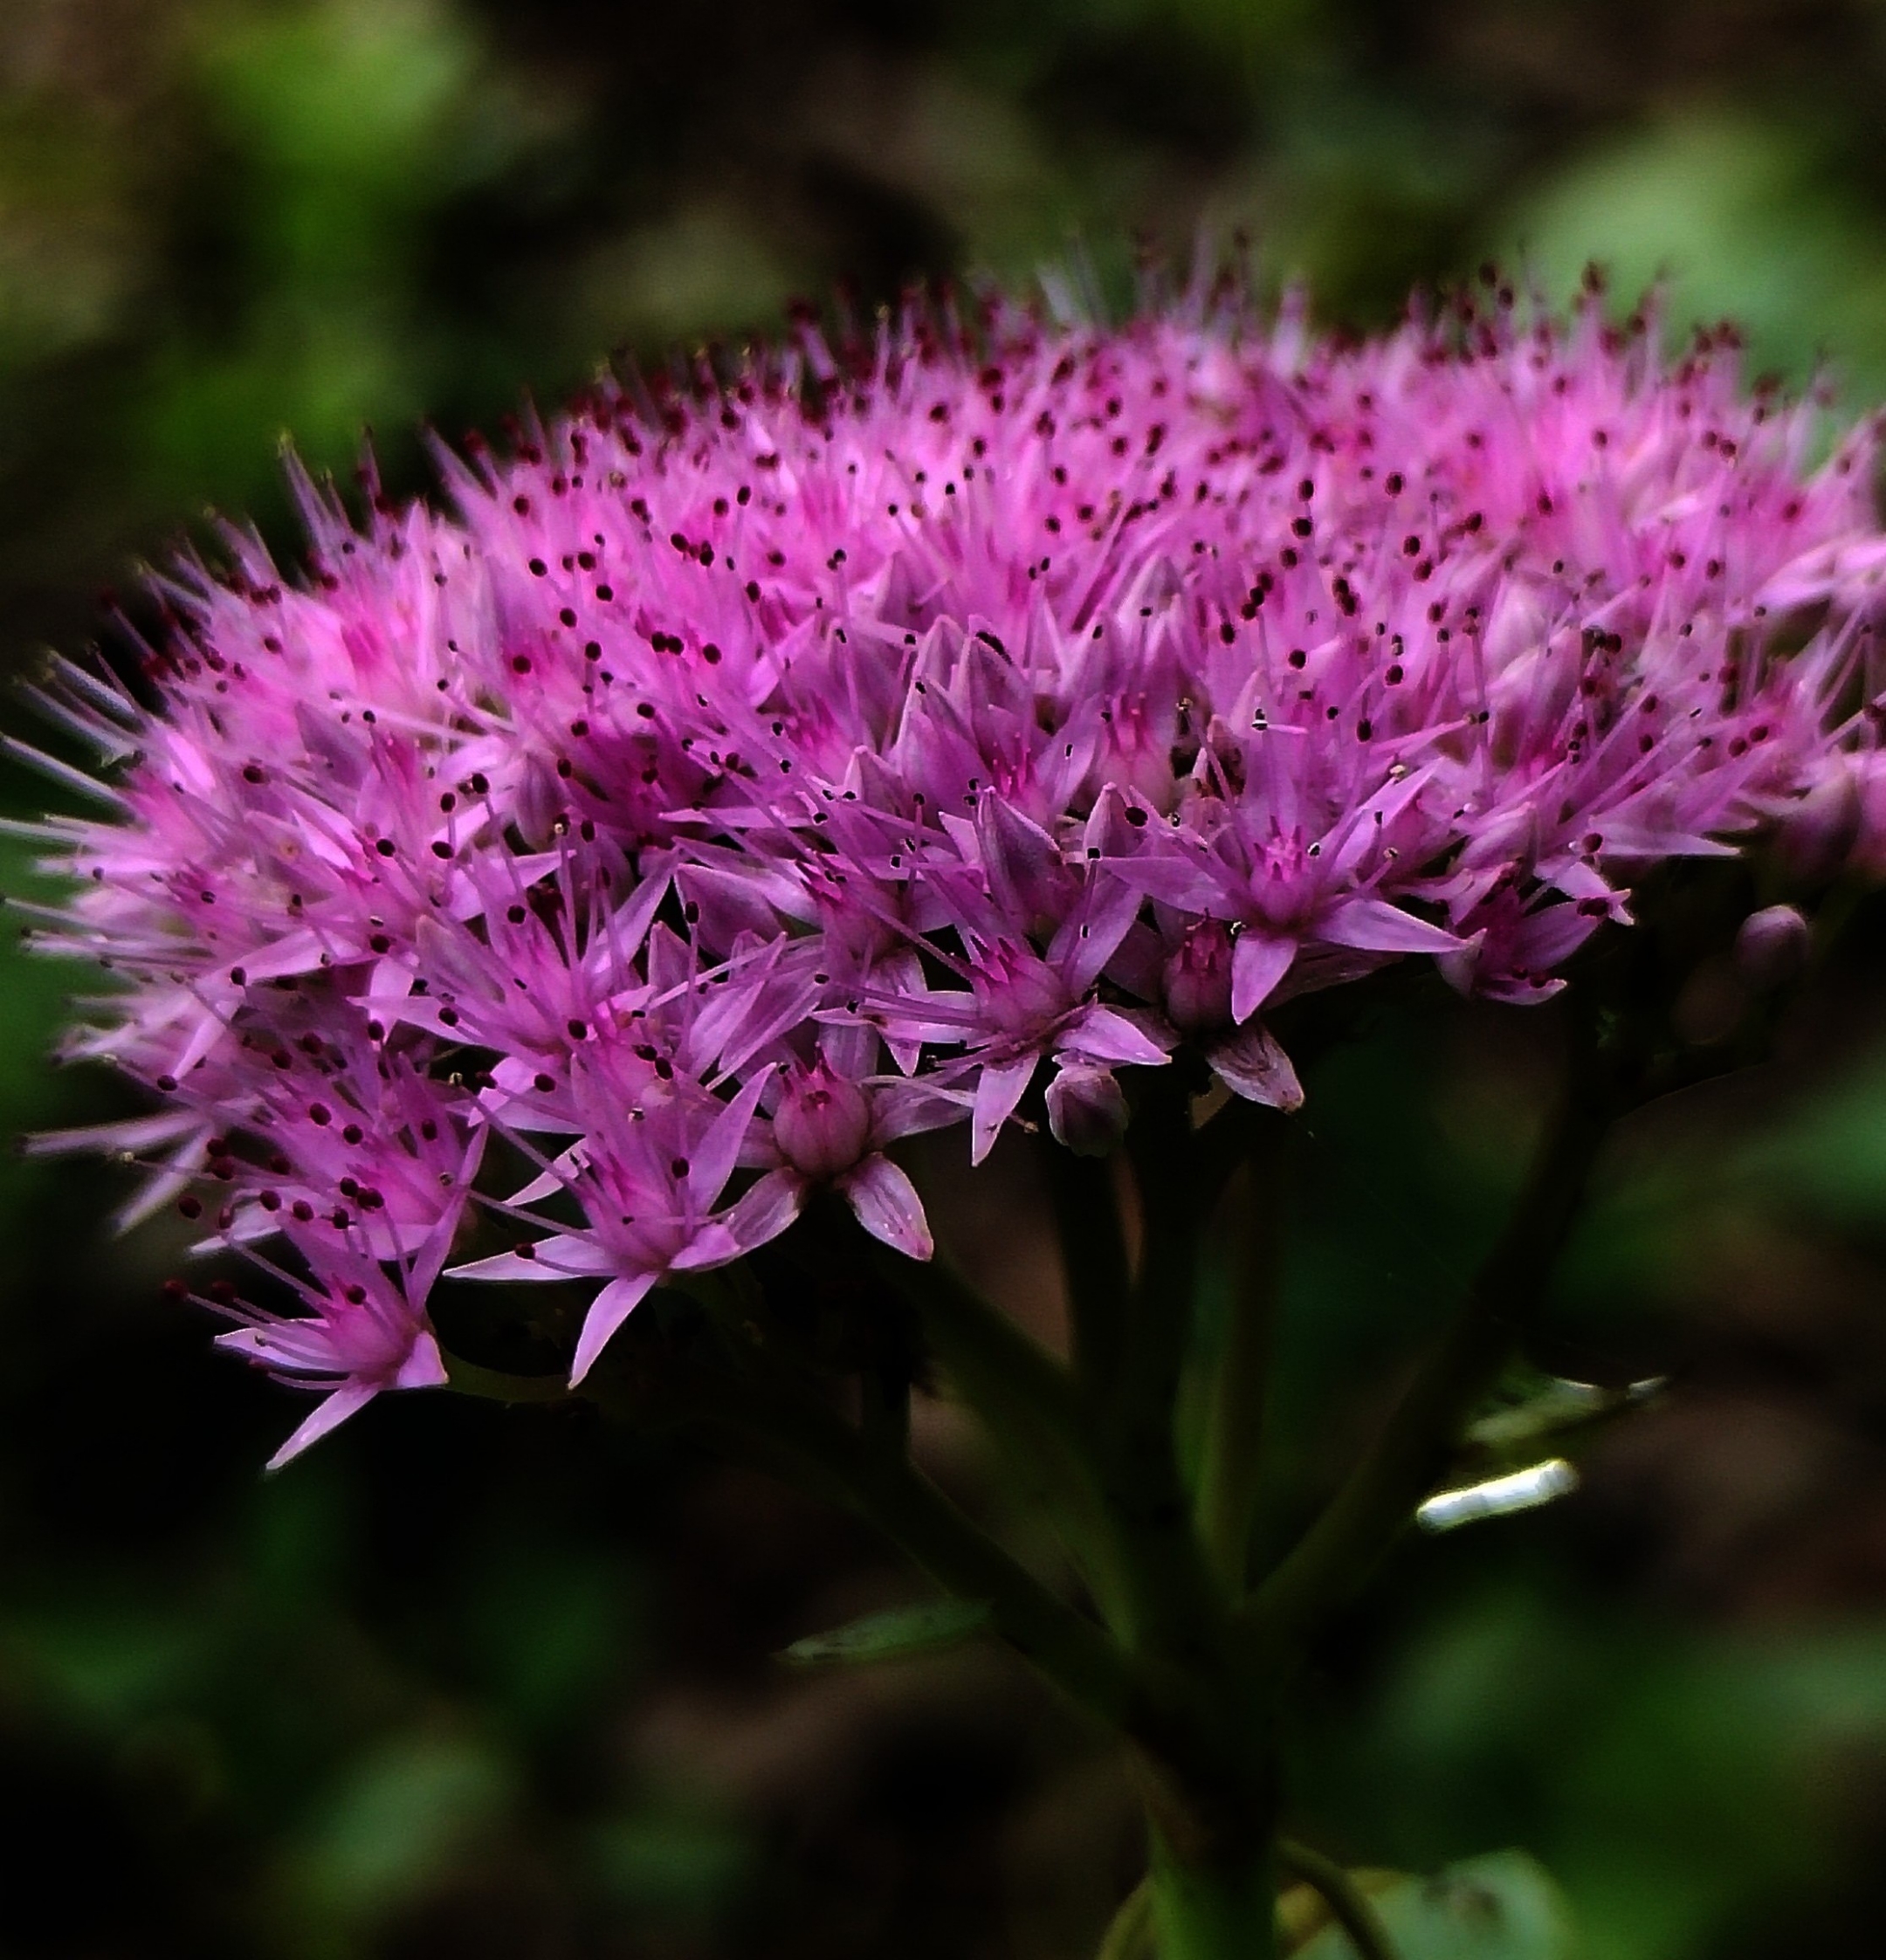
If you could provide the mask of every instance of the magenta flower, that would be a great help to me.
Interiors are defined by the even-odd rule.
[[[506,458],[442,458],[454,514],[375,504],[361,527],[301,477],[309,574],[285,580],[250,533],[225,533],[226,570],[186,563],[162,588],[176,633],[143,654],[154,709],[106,673],[57,664],[45,705],[102,759],[104,780],[40,759],[100,809],[36,831],[77,889],[41,942],[108,962],[119,985],[68,1046],[123,1069],[159,1098],[151,1113],[39,1145],[121,1149],[148,1166],[141,1207],[176,1200],[217,1244],[288,1240],[305,1318],[251,1313],[231,1344],[330,1394],[292,1448],[382,1388],[440,1379],[426,1300],[468,1221],[504,1220],[516,1248],[458,1266],[465,1279],[576,1279],[596,1288],[573,1364],[580,1378],[651,1288],[740,1259],[829,1186],[878,1238],[919,1259],[932,1241],[898,1140],[960,1121],[978,1161],[1020,1119],[1082,1151],[1106,1150],[1130,1118],[1130,1073],[1196,1054],[1238,1095],[1293,1109],[1303,1090],[1265,1015],[1399,960],[1431,959],[1454,986],[1510,1001],[1543,998],[1599,927],[1629,923],[1632,883],[1664,859],[1725,852],[1766,827],[1812,875],[1886,866],[1877,615],[1886,548],[1869,505],[1869,435],[1810,470],[1811,411],[1738,395],[1731,350],[1710,340],[1665,367],[1649,334],[1503,302],[1347,347],[1199,298],[1116,329],[1059,325],[1000,304],[967,335],[923,313],[836,355],[812,334],[650,409],[605,389]],[[540,1166],[524,1192],[494,1190],[495,1134]]]
[[[513,1201],[512,1210],[561,1192],[576,1200],[586,1222],[454,1269],[464,1279],[536,1282],[575,1278],[602,1280],[577,1344],[571,1380],[582,1380],[612,1334],[655,1284],[675,1276],[729,1264],[786,1228],[797,1210],[786,1193],[761,1183],[732,1205],[719,1205],[748,1138],[772,1068],[761,1070],[727,1103],[678,1075],[657,1053],[652,1063],[617,1049],[571,1069],[571,1104],[582,1137]]]
[[[291,1317],[212,1301],[215,1310],[242,1324],[218,1338],[218,1344],[256,1361],[289,1385],[320,1389],[324,1399],[272,1458],[268,1468],[276,1469],[325,1435],[384,1389],[443,1386],[448,1376],[423,1307],[450,1240],[449,1229],[438,1233],[410,1261],[385,1265],[341,1235],[291,1224],[285,1236],[308,1269],[306,1280],[259,1261],[298,1297],[306,1312]]]
[[[863,1228],[883,1242],[919,1261],[931,1258],[934,1246],[919,1196],[906,1173],[884,1152],[896,1139],[960,1121],[964,1096],[926,1082],[872,1072],[879,1036],[867,1026],[841,1023],[826,1026],[809,1063],[789,1063],[779,1084],[772,1114],[770,1147],[776,1164],[754,1189],[774,1191],[795,1214],[812,1191],[826,1184],[843,1196]]]

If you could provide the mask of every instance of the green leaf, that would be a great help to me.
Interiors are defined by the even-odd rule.
[[[1575,1945],[1561,1895],[1544,1867],[1525,1853],[1511,1849],[1455,1864],[1434,1877],[1401,1879],[1374,1894],[1373,1901],[1398,1960],[1572,1960]],[[1331,1924],[1297,1950],[1293,1960],[1353,1960],[1354,1948],[1339,1929]]]
[[[1525,1393],[1517,1393],[1480,1415],[1467,1430],[1466,1441],[1475,1448],[1492,1455],[1536,1455],[1545,1442],[1594,1425],[1616,1413],[1651,1400],[1663,1386],[1662,1379],[1649,1379],[1613,1388],[1541,1375],[1527,1384]]]
[[[803,1668],[870,1663],[896,1660],[942,1649],[960,1643],[985,1629],[990,1620],[990,1607],[984,1602],[946,1600],[890,1609],[870,1614],[834,1631],[802,1639],[784,1650],[781,1658],[793,1666]]]

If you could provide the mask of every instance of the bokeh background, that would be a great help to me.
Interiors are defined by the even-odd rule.
[[[16,672],[99,631],[101,587],[127,590],[212,508],[252,512],[286,552],[278,444],[344,472],[369,424],[393,488],[423,491],[422,423],[452,435],[580,385],[600,361],[763,332],[795,293],[883,302],[912,275],[1028,276],[1076,250],[1124,292],[1137,248],[1250,233],[1264,279],[1308,278],[1323,319],[1366,327],[1495,254],[1563,292],[1596,256],[1624,293],[1665,275],[1673,322],[1736,316],[1759,368],[1860,406],[1886,392],[1886,6],[1850,0],[4,0],[0,5],[0,654]],[[297,1413],[292,1397],[208,1352],[209,1327],[156,1301],[182,1245],[175,1221],[114,1241],[101,1227],[121,1173],[16,1160],[0,1166],[0,1956],[198,1960],[1072,1959],[1135,1874],[1131,1812],[1117,1765],[1000,1657],[975,1653],[830,1678],[787,1674],[776,1649],[912,1587],[860,1530],[674,1442],[616,1434],[585,1417],[412,1397],[383,1403],[278,1480],[258,1468]],[[1582,1494],[1547,1511],[1419,1545],[1330,1641],[1301,1715],[1298,1829],[1350,1861],[1413,1869],[1523,1844],[1556,1874],[1593,1960],[1768,1960],[1879,1954],[1886,1903],[1886,929],[1868,909],[1790,1016],[1775,1064],[1639,1123],[1623,1143],[1538,1358],[1574,1375],[1676,1378],[1658,1406],[1591,1448]],[[1356,1365],[1418,1334],[1483,1241],[1538,1101],[1539,1038],[1523,1016],[1446,1010],[1418,1025],[1394,1015],[1311,1083],[1277,1413],[1287,1464],[1307,1488],[1371,1416],[1382,1385]],[[114,1109],[111,1083],[55,1076],[41,1059],[79,975],[25,959],[0,947],[0,1128],[12,1133]],[[1021,1151],[977,1197],[937,1163],[938,1209],[960,1259],[1050,1331],[1057,1284]],[[935,1409],[919,1426],[932,1466],[1026,1543],[969,1438]],[[37,810],[42,789],[6,776],[0,808]]]

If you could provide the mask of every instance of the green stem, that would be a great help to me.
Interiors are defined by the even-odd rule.
[[[901,1455],[878,1448],[827,1410],[767,1394],[749,1384],[717,1381],[700,1401],[697,1414],[717,1427],[760,1440],[783,1458],[809,1467],[817,1482],[878,1527],[947,1592],[959,1598],[988,1604],[997,1633],[1064,1693],[1118,1731],[1134,1728],[1140,1715],[1140,1695],[1132,1668],[1104,1630],[1058,1599],[976,1526]]]
[[[975,1290],[940,1257],[922,1263],[880,1249],[875,1253],[881,1273],[915,1304],[931,1351],[979,1413],[987,1406],[998,1424],[1023,1427],[1039,1444],[1049,1445],[1062,1460],[1083,1458],[1088,1448],[1082,1413],[1067,1371],[1012,1320]]]
[[[1270,1845],[1251,1846],[1234,1858],[1205,1861],[1181,1859],[1157,1832],[1153,1837],[1151,1877],[1153,1915],[1159,1960],[1273,1960],[1278,1950],[1275,1860]]]
[[[1057,1230],[1069,1301],[1074,1371],[1090,1397],[1104,1397],[1113,1391],[1121,1362],[1130,1294],[1130,1269],[1110,1160],[1081,1157],[1050,1139],[1044,1143],[1039,1155]]]
[[[1574,1223],[1613,1113],[1607,1082],[1592,1056],[1575,1059],[1566,1090],[1504,1231],[1479,1269],[1456,1316],[1418,1371],[1375,1441],[1313,1525],[1261,1587],[1248,1618],[1271,1647],[1301,1638],[1320,1615],[1358,1587],[1432,1487],[1472,1409],[1490,1388],[1543,1292]]]
[[[1229,1195],[1234,1252],[1225,1334],[1212,1379],[1197,1498],[1198,1528],[1211,1566],[1234,1600],[1242,1597],[1248,1581],[1249,1547],[1261,1488],[1266,1397],[1275,1321],[1283,1221],[1287,1208],[1281,1186],[1286,1171],[1284,1118],[1276,1118],[1260,1131],[1261,1142]]]
[[[1359,1960],[1396,1960],[1394,1950],[1380,1919],[1365,1892],[1341,1866],[1308,1847],[1289,1840],[1280,1840],[1277,1848],[1279,1863],[1285,1874],[1311,1887],[1323,1900],[1355,1950]]]
[[[975,1413],[1014,1475],[1044,1499],[1066,1545],[1111,1623],[1118,1624],[1127,1592],[1118,1535],[1103,1500],[1101,1478],[1089,1415],[1077,1398],[1074,1381],[1057,1360],[940,1259],[923,1265],[888,1253],[879,1255],[879,1268],[917,1308],[928,1346],[966,1403]]]
[[[450,1387],[455,1392],[477,1398],[515,1405],[554,1403],[574,1400],[565,1372],[550,1375],[519,1375],[485,1368],[449,1353],[444,1357]]]
[[[1140,1262],[1132,1287],[1118,1382],[1103,1406],[1101,1429],[1107,1509],[1118,1523],[1132,1595],[1131,1643],[1183,1669],[1215,1672],[1223,1659],[1218,1646],[1224,1606],[1192,1525],[1190,1496],[1180,1473],[1174,1438],[1177,1393],[1192,1339],[1201,1234],[1211,1187],[1190,1123],[1187,1090],[1166,1069],[1146,1088],[1127,1133],[1144,1221]]]

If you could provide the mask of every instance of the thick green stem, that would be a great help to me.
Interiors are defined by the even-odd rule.
[[[1049,1139],[1040,1151],[1043,1170],[1058,1235],[1069,1302],[1075,1372],[1089,1397],[1105,1397],[1112,1392],[1121,1364],[1130,1296],[1131,1276],[1111,1160],[1082,1157]]]
[[[973,1406],[1002,1427],[1024,1428],[1038,1447],[1047,1447],[1063,1461],[1080,1459],[1088,1448],[1083,1414],[1068,1373],[1050,1353],[971,1286],[941,1258],[922,1264],[873,1248],[881,1273],[915,1304],[928,1346]]]
[[[1316,1522],[1261,1587],[1248,1618],[1270,1651],[1300,1638],[1321,1614],[1357,1589],[1433,1486],[1473,1408],[1490,1388],[1540,1299],[1579,1214],[1590,1175],[1614,1111],[1608,1081],[1594,1057],[1575,1057],[1564,1094],[1504,1231],[1476,1276],[1454,1320],[1421,1366],[1373,1445]]]
[[[1153,1913],[1158,1960],[1273,1960],[1278,1950],[1276,1867],[1272,1848],[1267,1842],[1251,1846],[1235,1856],[1202,1861],[1182,1857],[1160,1837],[1155,1834],[1151,1872]]]
[[[1228,1197],[1233,1254],[1225,1331],[1212,1379],[1197,1497],[1198,1528],[1211,1566],[1235,1601],[1247,1585],[1250,1540],[1259,1498],[1263,1451],[1265,1403],[1275,1321],[1283,1221],[1286,1209],[1281,1184],[1286,1173],[1285,1118],[1276,1118],[1259,1132],[1259,1143]]]
[[[1126,1588],[1117,1532],[1105,1508],[1089,1412],[1077,1397],[1075,1382],[1057,1361],[940,1260],[924,1265],[884,1254],[880,1269],[913,1302],[930,1349],[1015,1475],[1045,1502],[1064,1543],[1111,1624],[1124,1613]]]
[[[1215,1675],[1223,1661],[1224,1601],[1212,1578],[1192,1523],[1190,1498],[1178,1461],[1174,1430],[1178,1390],[1192,1338],[1201,1234],[1210,1193],[1182,1083],[1157,1078],[1148,1084],[1127,1134],[1143,1215],[1143,1243],[1131,1292],[1118,1381],[1103,1405],[1100,1427],[1107,1509],[1118,1525],[1131,1592],[1131,1644],[1182,1669]]]

